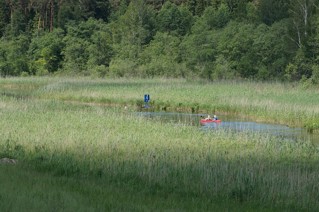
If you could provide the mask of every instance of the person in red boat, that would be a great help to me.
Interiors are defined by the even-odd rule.
[[[201,117],[200,124],[204,125],[212,123],[221,123],[221,120],[215,115],[214,114],[212,119],[209,114],[208,116],[207,114],[207,116],[205,119],[202,115]]]
[[[205,119],[206,120],[212,120],[212,119],[209,114]]]
[[[204,119],[207,120],[214,120],[214,121],[218,120],[218,117],[215,115],[214,114],[212,119],[210,115],[209,115]]]

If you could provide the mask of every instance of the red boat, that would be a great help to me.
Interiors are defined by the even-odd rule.
[[[217,119],[219,120],[209,119],[201,119],[200,122],[202,125],[212,123],[221,123],[221,120]]]

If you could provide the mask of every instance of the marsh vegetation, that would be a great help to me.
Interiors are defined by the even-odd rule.
[[[32,209],[36,207],[46,209],[56,205],[57,210],[69,209],[98,210],[108,209],[125,210],[204,210],[224,208],[250,210],[258,209],[287,210],[313,210],[319,207],[318,195],[319,159],[319,147],[308,141],[294,141],[253,133],[235,133],[225,130],[209,132],[200,131],[197,127],[149,120],[129,113],[142,105],[144,92],[151,94],[151,104],[157,109],[192,111],[193,107],[201,111],[225,113],[234,113],[266,121],[302,126],[311,121],[318,124],[318,91],[302,89],[291,84],[236,82],[205,83],[158,79],[148,80],[111,80],[36,78],[0,79],[0,124],[1,128],[0,145],[0,158],[13,158],[20,162],[14,166],[0,164],[0,182],[5,185],[0,192],[1,204],[0,209],[9,210],[20,210],[19,206],[12,203],[12,199],[16,198],[23,207]],[[8,173],[15,182],[25,179],[25,184],[9,183]],[[31,194],[34,201],[27,201]]]

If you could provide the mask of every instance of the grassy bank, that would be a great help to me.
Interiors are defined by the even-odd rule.
[[[229,113],[249,117],[257,121],[267,122],[281,124],[286,124],[291,126],[306,127],[309,131],[314,132],[319,128],[319,90],[315,88],[304,89],[294,84],[268,83],[244,82],[188,82],[184,80],[170,79],[115,79],[101,80],[79,79],[39,78],[15,78],[13,79],[0,79],[0,91],[7,95],[26,96],[31,95],[36,98],[49,99],[87,103],[128,106],[133,109],[143,106],[143,94],[150,94],[151,100],[150,104],[154,110],[198,112],[224,114]]]
[[[161,123],[134,116],[121,109],[110,109],[96,105],[81,105],[65,103],[55,100],[46,100],[50,95],[41,99],[47,91],[43,90],[31,93],[38,98],[18,98],[6,95],[0,96],[0,125],[2,129],[0,139],[0,158],[5,157],[14,158],[21,162],[22,173],[11,170],[16,179],[27,178],[38,177],[43,186],[35,187],[34,196],[40,203],[53,198],[51,205],[68,205],[72,209],[77,209],[77,200],[85,208],[96,210],[103,208],[110,208],[122,210],[167,210],[171,209],[204,210],[232,207],[236,209],[251,210],[261,209],[282,210],[314,210],[319,207],[318,181],[319,173],[319,155],[318,148],[307,142],[293,142],[269,136],[242,133],[236,134],[227,131],[203,132],[196,127],[176,125],[172,123]],[[16,190],[6,186],[6,194],[0,194],[6,200],[12,200]],[[32,188],[38,182],[26,180],[26,188]],[[119,198],[108,195],[115,190]],[[122,209],[119,205],[122,197],[125,204]],[[7,175],[1,172],[1,178],[7,178]],[[83,201],[83,197],[93,197],[87,200]],[[15,207],[9,204],[4,209]],[[160,204],[170,198],[166,204]]]

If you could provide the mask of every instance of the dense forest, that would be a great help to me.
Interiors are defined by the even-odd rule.
[[[313,84],[319,84],[319,0],[126,0],[0,0],[0,76],[4,76],[55,75],[111,77],[159,77],[202,78],[211,80],[228,79],[239,79],[301,81]]]

